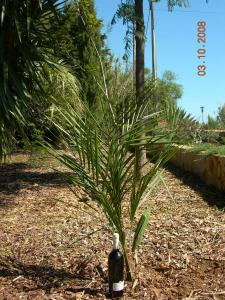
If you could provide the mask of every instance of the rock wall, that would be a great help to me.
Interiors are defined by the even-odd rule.
[[[214,155],[204,159],[202,154],[190,152],[186,147],[179,147],[175,156],[171,160],[172,163],[180,167],[185,170],[195,174],[202,178],[207,184],[212,185],[216,187],[221,191],[225,191],[225,156]]]

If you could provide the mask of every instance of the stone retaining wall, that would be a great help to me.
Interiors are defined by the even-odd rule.
[[[212,185],[216,187],[220,190],[225,191],[225,156],[214,155],[204,159],[202,154],[191,152],[185,147],[179,147],[179,148],[175,156],[170,160],[173,164],[185,170],[195,174],[202,178],[207,184]]]

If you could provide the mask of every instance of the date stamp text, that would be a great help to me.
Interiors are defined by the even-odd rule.
[[[197,57],[199,61],[199,63],[197,67],[197,72],[198,76],[205,76],[206,74],[206,35],[206,22],[202,21],[199,21],[197,24],[197,41],[199,45],[199,47],[197,51]]]

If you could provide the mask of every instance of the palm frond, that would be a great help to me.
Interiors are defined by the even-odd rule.
[[[65,143],[67,151],[56,150],[48,144],[44,143],[45,147],[61,162],[73,172],[68,178],[71,183],[79,187],[87,194],[89,199],[97,203],[104,213],[113,229],[120,233],[121,237],[121,241],[124,245],[126,239],[124,219],[125,211],[129,210],[129,218],[131,223],[135,223],[135,218],[139,211],[148,191],[158,183],[157,178],[159,169],[173,154],[171,143],[175,133],[173,127],[163,126],[159,124],[167,117],[167,110],[155,113],[147,113],[149,97],[146,92],[145,97],[141,106],[138,106],[132,97],[121,103],[120,111],[115,114],[116,118],[116,125],[107,131],[101,128],[88,109],[85,112],[83,116],[75,109],[71,106],[70,108],[56,107],[58,118],[53,121],[53,125],[57,127]],[[139,180],[136,176],[136,172],[135,168],[137,160],[136,154],[131,151],[136,144],[149,151],[156,152],[155,161],[149,168],[148,172]],[[140,141],[140,136],[145,133],[146,138]],[[161,145],[162,149],[160,151],[157,145]],[[127,195],[129,195],[128,203],[126,203]],[[109,123],[111,115],[107,116]],[[153,133],[157,127],[157,134]],[[171,124],[177,124],[178,120]]]
[[[27,116],[32,112],[33,98],[37,98],[43,103],[47,98],[45,93],[44,84],[49,78],[46,73],[46,64],[49,68],[56,69],[57,64],[53,58],[49,38],[51,35],[48,24],[52,21],[56,21],[57,10],[61,9],[62,2],[55,0],[16,0],[12,1],[1,1],[0,6],[0,17],[1,15],[0,29],[0,119],[3,126],[1,132],[1,139],[5,145],[8,144],[7,149],[13,144],[15,132],[25,133],[23,129],[26,125]],[[0,150],[0,155],[6,152],[6,148]]]

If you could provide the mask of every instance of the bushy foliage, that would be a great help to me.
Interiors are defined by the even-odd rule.
[[[55,0],[17,0],[13,1],[0,1],[0,13],[1,17],[0,28],[0,46],[1,50],[0,63],[0,157],[5,156],[15,144],[15,135],[25,136],[26,131],[29,126],[30,121],[36,125],[43,117],[43,112],[50,107],[52,103],[52,98],[49,102],[49,95],[46,86],[51,86],[53,77],[63,70],[53,54],[52,27],[48,25],[57,23],[57,16],[60,5],[59,1]],[[51,70],[51,75],[45,69]]]
[[[208,119],[207,125],[206,123],[204,127],[207,129],[225,129],[225,104],[221,106],[218,109],[216,117],[211,117],[209,114]]]
[[[208,129],[216,129],[220,128],[220,123],[218,119],[219,118],[214,118],[209,115],[208,116],[208,121],[206,125],[204,126]]]
[[[155,100],[154,108],[155,110],[159,110],[164,108],[166,104],[166,103],[170,103],[177,104],[178,100],[182,97],[183,89],[182,85],[181,85],[176,82],[176,75],[171,71],[167,70],[163,73],[162,78],[158,78],[154,84],[153,79],[151,73],[149,69],[146,69],[145,73],[146,83],[148,89],[151,85],[153,89],[154,87],[154,102]],[[153,108],[153,102],[152,105],[152,110]]]
[[[74,0],[64,4],[63,8],[58,15],[59,23],[51,25],[54,29],[54,41],[55,45],[54,50],[55,55],[59,57],[72,67],[74,75],[78,78],[82,87],[82,92],[81,96],[84,101],[87,102],[90,107],[95,106],[97,102],[99,105],[99,98],[101,93],[101,89],[99,85],[101,81],[101,66],[99,62],[99,57],[100,55],[103,65],[107,64],[108,61],[109,51],[105,46],[105,35],[101,34],[102,22],[97,18],[94,6],[94,0]]]
[[[223,106],[219,107],[218,112],[218,117],[217,117],[219,122],[220,122],[222,128],[225,129],[225,103]]]
[[[205,144],[200,144],[196,146],[193,146],[191,149],[192,152],[201,153],[201,155],[204,157],[202,158],[206,158],[213,155],[217,155],[224,156],[225,154],[225,145],[215,145],[208,143],[203,143]]]

